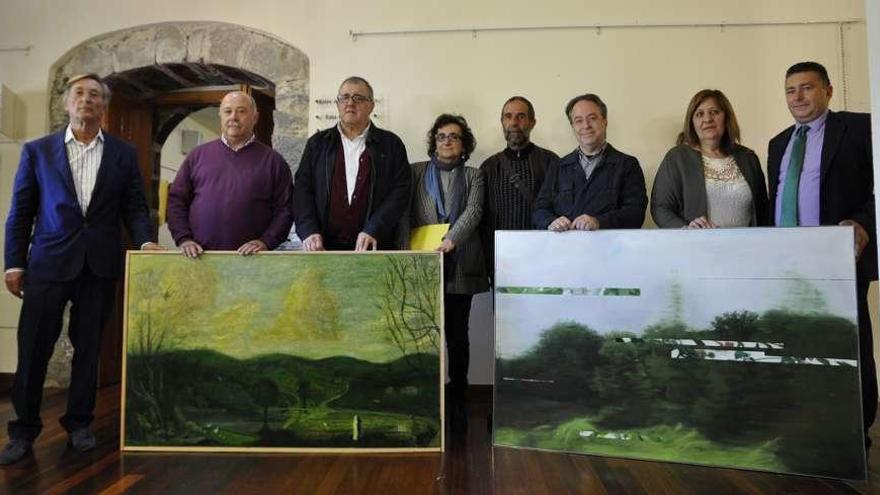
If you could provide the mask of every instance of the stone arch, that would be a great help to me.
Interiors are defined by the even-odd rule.
[[[191,67],[198,76],[208,81],[215,77],[235,79],[236,73],[253,74],[273,84],[275,96],[273,147],[281,153],[294,169],[298,163],[308,134],[308,105],[309,59],[302,51],[275,36],[244,26],[219,22],[166,22],[133,27],[96,36],[74,47],[57,60],[50,69],[49,104],[49,122],[52,130],[60,129],[68,120],[61,99],[66,82],[71,76],[90,72],[106,77],[146,68],[154,68],[180,83],[180,87],[186,86],[169,67]],[[149,92],[150,86],[140,89]],[[227,68],[234,68],[231,74]]]
[[[303,52],[277,37],[248,27],[220,22],[166,22],[133,27],[96,36],[70,49],[51,66],[49,76],[49,121],[52,132],[61,129],[69,120],[61,98],[70,76],[93,72],[106,79],[114,93],[149,101],[155,95],[182,88],[237,84],[243,84],[271,89],[274,94],[272,145],[285,158],[292,169],[296,169],[308,136],[309,60]],[[66,337],[59,339],[47,373],[46,385],[66,387],[69,383],[70,362],[74,350]],[[159,121],[171,125],[181,115],[159,115]]]

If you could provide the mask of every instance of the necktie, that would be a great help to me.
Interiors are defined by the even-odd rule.
[[[798,202],[799,182],[805,154],[806,134],[809,130],[809,126],[801,126],[796,132],[795,139],[793,143],[787,171],[782,192],[780,226],[786,227],[797,226],[799,223],[798,212]]]

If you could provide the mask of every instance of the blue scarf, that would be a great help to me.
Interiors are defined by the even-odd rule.
[[[455,180],[450,187],[451,191],[446,191],[447,194],[452,194],[453,203],[450,206],[450,211],[446,211],[444,195],[442,188],[440,174],[441,169],[454,171],[458,167],[464,166],[464,162],[460,161],[454,164],[451,169],[447,166],[442,166],[439,164],[435,155],[431,159],[426,170],[425,181],[425,185],[428,195],[433,201],[436,207],[439,222],[453,224],[464,210],[466,195],[467,197],[465,175],[462,170],[454,176]]]

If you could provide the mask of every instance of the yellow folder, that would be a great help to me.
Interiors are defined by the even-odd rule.
[[[450,224],[432,224],[422,226],[412,229],[410,237],[410,250],[435,250],[441,244],[443,237],[449,230]]]
[[[161,179],[159,184],[158,197],[158,225],[161,225],[165,223],[167,216],[167,203],[170,184],[167,180]]]

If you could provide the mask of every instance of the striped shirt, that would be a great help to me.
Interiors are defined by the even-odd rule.
[[[493,221],[494,230],[532,230],[531,207],[517,187],[529,192],[535,190],[535,178],[532,173],[527,152],[517,152],[507,148],[505,152],[510,164],[508,175],[499,177],[499,180],[490,181],[487,185],[487,193],[496,206]],[[484,215],[491,215],[492,211],[484,212]]]
[[[90,143],[84,144],[75,139],[71,126],[68,125],[64,140],[69,164],[77,196],[83,215],[87,212],[95,185],[103,153],[104,136],[99,129],[97,136]]]

